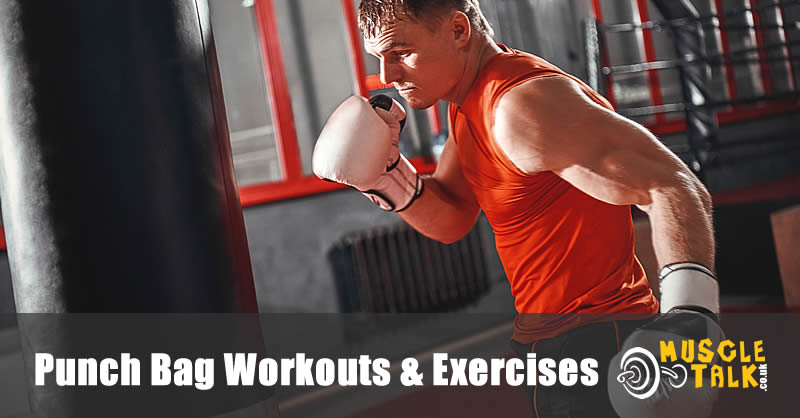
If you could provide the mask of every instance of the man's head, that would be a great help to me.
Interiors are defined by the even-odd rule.
[[[366,51],[380,59],[382,79],[384,83],[393,84],[413,108],[426,108],[440,99],[445,99],[461,81],[469,60],[480,58],[475,56],[475,39],[485,39],[492,36],[493,30],[479,9],[478,0],[362,0],[359,9],[359,25],[364,36]]]

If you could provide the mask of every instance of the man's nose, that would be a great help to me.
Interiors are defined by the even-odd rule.
[[[382,59],[381,64],[381,82],[384,84],[390,84],[396,81],[400,81],[400,76],[402,72],[397,64],[386,63],[386,61]]]

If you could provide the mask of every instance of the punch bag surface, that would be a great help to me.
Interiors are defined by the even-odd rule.
[[[0,0],[0,137],[0,194],[17,312],[255,312],[257,307],[242,212],[236,187],[226,120],[207,4],[202,0],[89,0],[58,2]]]

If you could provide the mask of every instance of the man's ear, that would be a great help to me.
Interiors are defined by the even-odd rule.
[[[463,12],[457,11],[452,14],[449,23],[449,29],[457,48],[462,48],[467,46],[471,37],[471,27],[469,19]]]

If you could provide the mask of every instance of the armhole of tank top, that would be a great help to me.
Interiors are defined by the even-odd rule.
[[[448,106],[448,124],[449,136],[451,136],[455,144],[457,144],[457,137],[456,135],[455,124],[458,111],[456,104],[450,103]]]
[[[490,136],[489,140],[491,148],[507,169],[522,177],[532,178],[550,172],[544,171],[530,174],[525,172],[517,166],[506,154],[501,148],[496,139],[494,133],[494,121],[496,109],[499,102],[502,97],[513,88],[531,80],[549,77],[559,76],[568,78],[566,74],[562,74],[554,71],[546,71],[545,75],[540,71],[525,74],[504,84],[500,89],[501,93],[493,95],[489,102],[490,112],[490,126],[487,126],[487,132]]]

